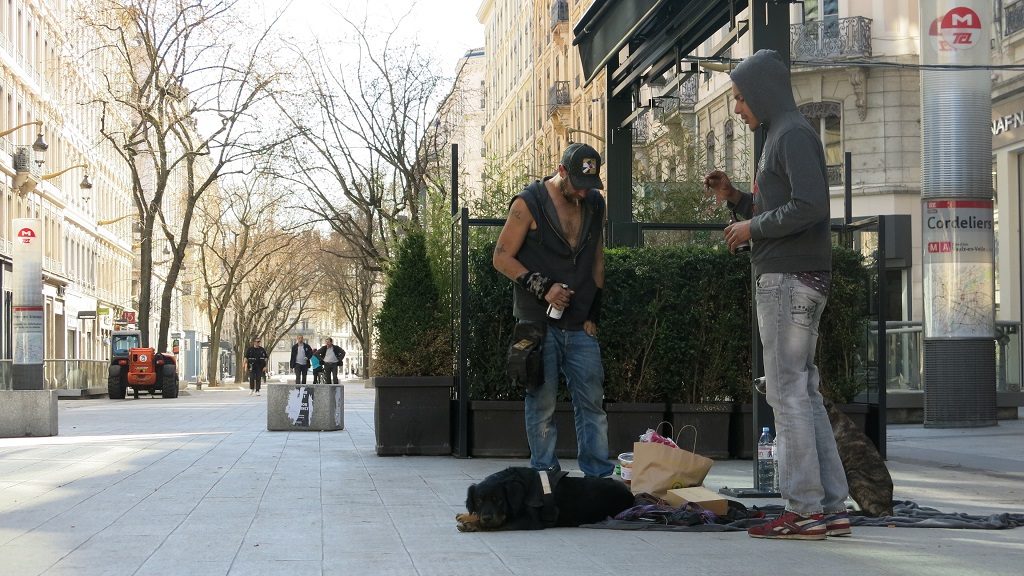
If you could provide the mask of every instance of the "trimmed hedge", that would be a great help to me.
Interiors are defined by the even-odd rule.
[[[735,400],[745,401],[751,397],[751,284],[749,259],[718,247],[683,246],[606,249],[606,277],[600,338],[606,376],[605,395],[608,401],[705,403]],[[505,355],[514,322],[512,314],[512,283],[491,267],[493,241],[470,251],[469,347],[468,352],[471,399],[501,400],[522,399],[522,393],[505,377]],[[839,401],[849,401],[863,386],[858,359],[863,357],[868,277],[859,254],[834,246],[832,293],[822,319],[818,363],[829,396]]]

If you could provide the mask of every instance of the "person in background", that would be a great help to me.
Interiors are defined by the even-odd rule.
[[[820,377],[814,362],[820,319],[829,294],[831,279],[830,201],[824,150],[817,130],[810,125],[795,105],[789,70],[777,51],[761,50],[744,60],[730,73],[736,112],[751,130],[762,130],[764,143],[750,194],[734,188],[727,174],[714,170],[705,177],[705,185],[743,219],[726,227],[724,236],[731,251],[750,240],[752,268],[756,284],[757,321],[764,352],[766,398],[775,415],[780,491],[786,503],[785,512],[773,522],[749,528],[748,535],[758,538],[815,540],[851,534],[845,503],[849,488],[820,390]]]
[[[325,383],[334,384],[339,383],[338,376],[338,367],[345,356],[345,351],[341,348],[333,344],[332,338],[327,338],[324,346],[317,351],[317,355],[324,364],[325,378]]]
[[[254,394],[259,397],[260,393],[262,380],[265,379],[267,370],[267,363],[269,356],[265,348],[262,347],[260,338],[254,338],[251,345],[245,352],[245,356],[243,369],[247,371],[249,376],[250,396]]]
[[[307,379],[307,374],[309,367],[309,361],[313,354],[313,350],[308,344],[304,342],[304,338],[301,334],[296,337],[296,343],[291,347],[290,366],[295,372],[296,378],[296,384],[305,384]]]

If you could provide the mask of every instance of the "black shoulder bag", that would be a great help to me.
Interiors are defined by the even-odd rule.
[[[513,383],[529,391],[539,387],[544,382],[543,357],[543,346],[547,326],[545,322],[518,322],[514,329],[511,343],[508,350],[507,359],[507,372]]]

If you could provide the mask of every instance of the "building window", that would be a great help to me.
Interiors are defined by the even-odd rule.
[[[713,130],[706,135],[706,146],[705,150],[706,154],[706,160],[707,170],[710,171],[715,169],[715,135]]]
[[[799,106],[799,110],[809,122],[818,132],[824,147],[829,186],[837,186],[843,184],[843,148],[841,126],[842,105],[838,102],[826,102],[809,103]]]
[[[728,174],[734,174],[734,122],[730,119],[724,124],[723,165],[723,170]]]

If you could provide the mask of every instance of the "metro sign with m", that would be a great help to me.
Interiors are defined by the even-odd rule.
[[[980,16],[972,9],[965,6],[959,6],[949,11],[941,18],[938,26],[944,41],[954,49],[959,50],[973,48],[978,42],[982,26]]]

